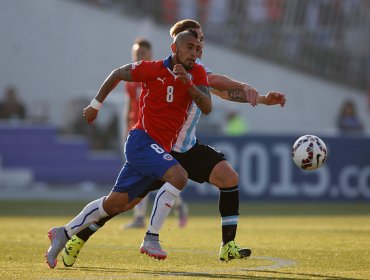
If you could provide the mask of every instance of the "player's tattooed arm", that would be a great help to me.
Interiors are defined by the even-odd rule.
[[[224,75],[214,74],[208,74],[208,78],[209,84],[212,89],[212,93],[213,93],[226,100],[243,103],[249,103],[253,106],[257,106],[260,97],[258,91],[251,86],[245,83],[240,82],[232,79]]]
[[[102,103],[112,90],[117,86],[120,81],[132,81],[132,64],[127,64],[123,66],[112,71],[110,74],[103,83],[100,88],[97,95],[95,97],[96,100]]]
[[[211,91],[214,95],[215,94],[221,98],[230,101],[244,103],[249,103],[254,98],[256,104],[273,105],[280,105],[282,108],[286,102],[286,98],[284,94],[276,91],[272,91],[265,95],[259,95],[256,90],[247,85],[243,89],[239,89],[219,90],[212,88]]]
[[[189,93],[192,97],[194,101],[201,111],[205,114],[209,114],[212,110],[212,103],[210,94],[209,89],[207,86],[192,86],[188,91]]]
[[[211,92],[215,94],[218,96],[223,99],[230,101],[242,103],[249,103],[253,106],[255,106],[260,103],[261,103],[262,99],[257,90],[250,86],[246,84],[244,84],[243,88],[233,88],[225,90],[218,90],[213,88]]]
[[[243,89],[236,89],[222,90],[218,90],[212,87],[211,92],[214,94],[223,99],[234,102],[245,103],[249,103],[249,101]]]

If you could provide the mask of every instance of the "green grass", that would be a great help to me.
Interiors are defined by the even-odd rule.
[[[225,263],[218,261],[218,252],[221,238],[220,225],[216,203],[190,205],[191,216],[188,225],[183,229],[177,228],[177,220],[173,215],[167,220],[161,233],[162,246],[169,252],[169,258],[164,261],[158,261],[140,254],[139,248],[145,229],[123,230],[119,227],[130,220],[131,214],[127,213],[115,218],[87,242],[73,268],[65,268],[60,260],[57,268],[51,271],[45,263],[43,255],[49,245],[47,234],[49,227],[66,224],[83,206],[85,202],[9,201],[0,201],[0,279],[339,279],[370,279],[370,205],[363,203],[318,204],[296,203],[242,203],[237,238],[237,243],[252,247],[253,254],[250,259],[232,261]]]

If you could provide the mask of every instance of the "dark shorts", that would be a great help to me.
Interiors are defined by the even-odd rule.
[[[212,147],[208,145],[202,145],[197,142],[195,146],[185,153],[171,152],[171,155],[180,163],[183,168],[187,171],[189,179],[199,183],[209,182],[209,178],[211,173],[213,169],[217,164],[225,159],[223,154]],[[144,197],[151,191],[158,190],[165,182],[158,180],[155,182],[153,182],[147,190],[138,197],[142,198]]]

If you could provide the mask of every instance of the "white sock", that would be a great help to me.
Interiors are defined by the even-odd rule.
[[[148,228],[148,232],[158,234],[170,212],[173,206],[176,199],[179,195],[181,191],[176,188],[169,183],[165,183],[160,189],[157,193],[154,203],[153,208],[150,219],[150,223]]]
[[[147,195],[141,200],[139,204],[136,205],[133,210],[134,214],[133,213],[134,218],[136,218],[143,217],[144,219],[146,213],[147,207],[149,200],[149,195]]]
[[[181,197],[182,196],[178,196],[175,201],[175,207],[176,209],[181,207],[183,203],[183,201]]]
[[[103,218],[108,216],[108,215],[103,208],[103,202],[105,198],[106,197],[103,197],[91,202],[87,205],[85,207],[76,217],[67,224],[66,223],[65,228],[69,236],[70,237],[71,237],[79,232],[93,223],[98,221]]]

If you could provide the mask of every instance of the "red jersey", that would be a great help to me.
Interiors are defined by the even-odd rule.
[[[180,79],[176,79],[176,76],[170,68],[171,56],[164,60],[158,61],[141,61],[133,64],[132,71],[132,80],[138,82],[142,82],[142,91],[140,95],[138,121],[133,128],[142,129],[168,152],[170,152],[172,147],[176,140],[179,132],[187,117],[188,110],[193,100],[187,90],[185,85]],[[187,72],[196,86],[204,85],[208,86],[207,74],[202,65],[194,64],[193,68]]]
[[[130,130],[132,125],[136,123],[138,119],[139,105],[139,98],[141,90],[141,83],[139,82],[127,82],[126,84],[125,82],[126,93],[128,94],[129,98],[129,107],[127,124],[130,126],[126,129]]]

